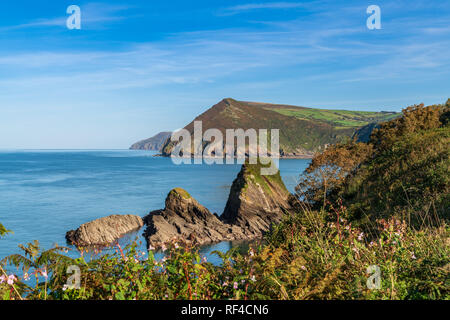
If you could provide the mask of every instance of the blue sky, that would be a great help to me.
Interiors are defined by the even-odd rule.
[[[183,127],[197,115],[227,96],[240,100],[269,102],[335,109],[399,111],[409,105],[422,102],[429,104],[444,102],[450,95],[450,0],[372,1],[208,1],[89,1],[15,0],[0,3],[0,148],[128,148],[130,144],[159,132]],[[82,13],[82,30],[66,29],[67,7],[73,4],[80,6]],[[373,3],[381,8],[382,30],[368,30],[366,8]]]

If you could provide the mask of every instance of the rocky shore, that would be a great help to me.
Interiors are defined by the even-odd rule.
[[[153,211],[143,218],[133,215],[113,215],[101,218],[82,225],[78,229],[67,232],[66,237],[67,241],[78,246],[106,246],[113,243],[127,233],[139,229],[145,225],[144,235],[149,246],[158,248],[168,241],[179,240],[201,245],[223,241],[250,240],[260,238],[271,228],[272,224],[280,221],[284,214],[294,211],[295,197],[289,193],[284,184],[279,173],[265,176],[260,174],[262,166],[258,164],[244,164],[232,184],[227,202],[222,215],[213,214],[190,195],[187,191],[180,188],[176,188],[170,191],[165,200],[165,205],[163,209]]]
[[[198,244],[203,244],[223,241],[240,240],[250,240],[262,237],[264,233],[270,230],[272,224],[280,221],[285,213],[292,211],[295,199],[287,190],[280,176],[279,172],[275,175],[263,177],[260,173],[261,165],[244,164],[232,185],[226,206],[221,216],[213,214],[206,208],[200,204],[186,191],[180,188],[173,189],[167,196],[164,209],[153,211],[143,219],[147,226],[144,235],[149,245],[156,248],[160,247],[166,242],[177,239]]]
[[[78,229],[68,231],[66,234],[66,240],[70,243],[80,247],[87,246],[106,246],[116,241],[124,235],[130,232],[140,229],[144,224],[143,220],[141,217],[134,215],[110,215],[112,216],[103,217],[81,225]]]

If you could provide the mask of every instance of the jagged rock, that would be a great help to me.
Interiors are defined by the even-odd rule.
[[[141,217],[134,215],[110,215],[112,216],[103,217],[81,225],[78,229],[67,232],[66,237],[67,241],[78,246],[106,246],[114,242],[127,233],[141,228],[144,224],[143,220]]]
[[[144,234],[149,244],[155,247],[161,246],[162,244],[175,238],[191,241],[200,244],[229,240],[233,240],[238,237],[242,238],[242,233],[240,229],[230,225],[227,225],[220,221],[217,216],[213,214],[206,208],[200,204],[184,190],[179,187],[170,191],[166,199],[164,209],[154,211],[144,218],[147,228]]]
[[[237,225],[242,228],[245,235],[249,238],[261,237],[266,232],[270,229],[271,224],[279,222],[282,218],[284,213],[293,210],[292,203],[294,199],[285,186],[278,171],[275,175],[260,175],[261,164],[243,164],[241,170],[231,186],[229,197],[224,212],[221,217],[221,220],[229,224]]]
[[[287,190],[278,173],[272,176],[262,176],[260,172],[261,166],[245,164],[233,183],[224,213],[219,217],[200,204],[183,189],[177,188],[171,191],[167,196],[164,209],[153,211],[143,219],[147,226],[144,234],[148,243],[154,247],[159,247],[164,243],[173,239],[186,240],[201,244],[231,240],[248,240],[259,238],[270,229],[272,223],[279,222],[285,212],[292,210],[291,202],[294,198]]]

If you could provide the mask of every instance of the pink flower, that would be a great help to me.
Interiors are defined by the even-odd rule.
[[[1,276],[0,277],[0,284],[4,283],[7,279],[8,278],[4,275],[3,275]]]
[[[48,277],[47,270],[44,268],[45,269],[40,271],[40,272],[45,279],[49,278]]]
[[[238,289],[238,283],[236,282],[234,282],[233,286],[235,290]]]
[[[17,279],[14,275],[9,275],[11,276],[8,276],[7,282],[9,285],[13,285],[14,283]]]
[[[300,268],[303,270],[306,270],[306,268],[303,264]]]

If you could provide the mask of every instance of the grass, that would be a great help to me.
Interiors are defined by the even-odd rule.
[[[371,122],[376,122],[387,121],[398,116],[397,114],[376,112],[360,111],[334,110],[321,109],[303,108],[285,108],[269,109],[268,109],[287,116],[292,116],[299,119],[320,121],[329,123],[333,125],[346,128],[352,127],[361,127],[370,123]]]

